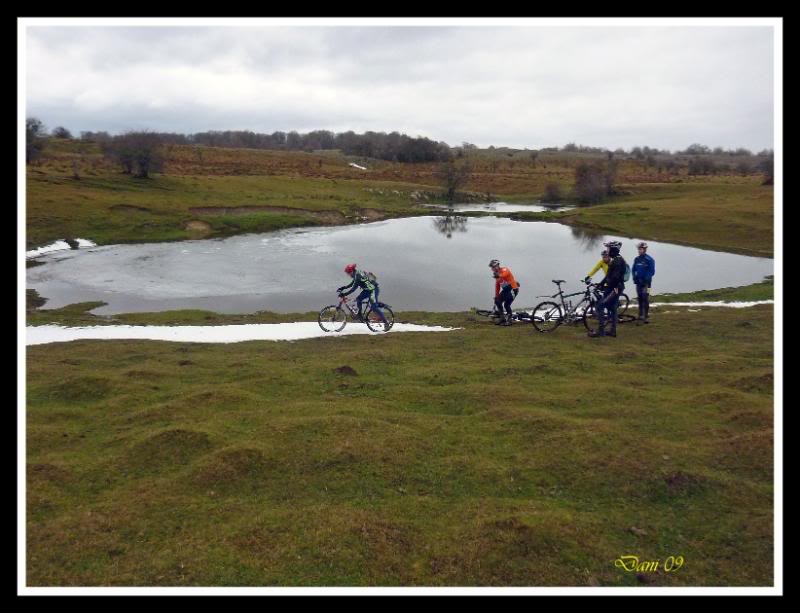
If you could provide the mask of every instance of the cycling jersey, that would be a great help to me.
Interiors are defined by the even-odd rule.
[[[587,277],[592,277],[596,272],[602,268],[605,276],[608,272],[608,264],[601,258],[594,267],[588,274]]]
[[[655,273],[655,262],[653,258],[646,254],[635,257],[632,269],[633,282],[638,285],[643,284],[649,285]]]
[[[353,293],[359,286],[362,290],[371,291],[375,289],[375,284],[369,280],[366,274],[357,270],[354,275],[351,283],[338,289],[339,293],[348,294]]]
[[[513,289],[517,289],[519,285],[509,269],[505,267],[501,267],[498,271],[498,276],[496,280],[496,290],[495,295],[499,297],[501,287],[508,284]]]

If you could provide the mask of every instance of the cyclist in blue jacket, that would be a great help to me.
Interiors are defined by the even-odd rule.
[[[639,313],[638,315],[637,324],[649,324],[649,298],[652,278],[655,274],[655,262],[653,258],[646,253],[648,246],[646,242],[641,242],[637,245],[639,254],[634,260],[631,270],[634,283],[636,287]]]

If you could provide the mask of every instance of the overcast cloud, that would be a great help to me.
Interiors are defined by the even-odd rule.
[[[661,27],[633,26],[605,27],[446,27],[378,26],[228,27],[31,26],[27,28],[26,114],[40,118],[48,128],[63,125],[73,132],[145,129],[186,134],[210,130],[295,131],[396,131],[458,145],[465,141],[481,146],[544,147],[570,143],[612,148],[641,145],[676,150],[695,143],[756,151],[773,147],[773,34],[771,26]]]

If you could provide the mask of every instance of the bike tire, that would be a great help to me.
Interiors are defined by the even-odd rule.
[[[495,311],[491,310],[480,309],[476,309],[475,312],[476,315],[487,317],[491,317],[492,315]]]
[[[575,307],[574,314],[575,316],[574,323],[577,324],[583,321],[592,308],[591,303],[584,297]]]
[[[556,329],[563,321],[563,314],[560,305],[553,302],[546,301],[541,303],[534,308],[532,313],[531,322],[535,329],[541,333],[550,332]]]
[[[624,293],[620,295],[620,296],[617,308],[617,312],[620,317],[624,315],[627,312],[629,304],[629,297]]]
[[[374,305],[369,308],[364,319],[367,326],[372,332],[387,332],[393,327],[394,321],[394,314],[392,310],[388,305],[382,303],[379,305]],[[373,309],[378,308],[383,314],[386,321],[385,323],[378,313]]]
[[[594,305],[587,308],[585,316],[583,320],[584,325],[588,332],[594,334],[598,332],[600,327],[596,309]],[[607,317],[604,323],[604,329],[609,327],[610,317]]]
[[[596,310],[593,304],[587,307],[584,312],[583,321],[585,327],[588,332],[593,333],[597,330],[599,326],[599,322],[596,314]]]
[[[347,322],[347,315],[343,309],[336,305],[329,305],[320,310],[318,317],[318,323],[321,329],[326,332],[340,332],[345,326]]]

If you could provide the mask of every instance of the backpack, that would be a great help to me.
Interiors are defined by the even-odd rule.
[[[368,271],[364,271],[365,278],[371,283],[374,284],[378,283],[376,275],[373,273]]]
[[[624,282],[628,282],[630,280],[631,274],[631,268],[630,266],[626,261],[625,266],[625,270],[624,274],[623,279]]]

